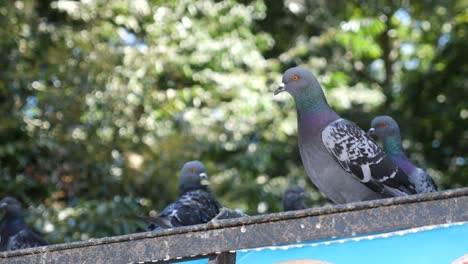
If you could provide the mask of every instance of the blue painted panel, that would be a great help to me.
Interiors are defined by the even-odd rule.
[[[322,260],[336,264],[363,264],[368,263],[391,264],[412,264],[417,263],[432,264],[451,263],[456,259],[468,253],[468,222],[433,226],[372,235],[311,241],[275,247],[269,247],[237,251],[237,264],[269,264],[281,261],[304,259]],[[206,264],[208,259],[183,262],[189,264]]]
[[[188,261],[181,262],[179,263],[188,264],[206,264],[208,263],[208,259],[200,259],[196,260]]]
[[[394,232],[363,236],[307,242],[285,246],[246,250],[237,253],[237,264],[269,264],[280,261],[303,259],[321,260],[337,264],[368,263],[391,264],[410,264],[419,263],[432,264],[451,263],[456,259],[468,253],[468,222],[448,225],[427,227]]]

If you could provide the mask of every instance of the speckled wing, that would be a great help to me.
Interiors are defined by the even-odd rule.
[[[149,229],[147,230],[158,230],[162,228],[170,228],[174,227],[171,220],[176,213],[177,215],[176,204],[177,206],[177,201],[173,203],[172,203],[165,208],[157,217],[149,217],[145,219],[149,224],[147,228]]]
[[[411,174],[415,174],[414,175],[410,175],[415,183],[417,193],[422,193],[437,192],[438,187],[430,175],[422,169],[418,168]]]
[[[7,250],[16,250],[35,247],[47,245],[47,242],[42,238],[31,230],[29,229],[23,229],[16,234],[10,237],[7,244]]]
[[[396,165],[391,160],[378,145],[367,136],[363,130],[350,121],[343,119],[339,119],[325,127],[322,131],[322,142],[326,148],[343,169],[355,177],[368,187],[376,192],[390,196],[402,196],[416,193],[414,184],[410,180],[406,174]]]
[[[198,224],[207,223],[219,213],[221,206],[210,192],[205,190],[194,190],[182,194],[177,201],[170,205],[157,217],[158,221],[157,224],[163,228],[193,225]]]

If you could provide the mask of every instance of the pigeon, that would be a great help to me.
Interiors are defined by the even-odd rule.
[[[304,201],[306,196],[304,188],[298,185],[292,185],[287,188],[287,189],[284,194],[283,201],[283,207],[284,211],[291,211],[298,210],[307,209],[307,206],[305,205],[305,201]]]
[[[298,143],[302,161],[308,176],[324,195],[337,204],[416,194],[414,183],[408,177],[365,132],[352,122],[342,118],[330,108],[319,83],[312,73],[305,68],[295,67],[287,70],[283,75],[282,82],[274,93],[276,95],[286,90],[294,98],[297,112],[298,124]]]
[[[46,241],[28,227],[24,221],[20,202],[11,197],[6,197],[0,201],[0,210],[3,214],[3,218],[0,222],[0,251],[6,251],[22,249],[34,247],[47,245]]]
[[[151,223],[148,227],[149,230],[154,230],[206,223],[216,216],[220,212],[221,206],[208,188],[207,184],[209,184],[208,177],[204,164],[199,161],[191,161],[184,164],[179,179],[179,197],[175,202],[167,206],[157,217],[153,218],[147,217],[147,221]]]
[[[371,127],[368,132],[368,135],[382,141],[384,150],[389,157],[410,177],[415,186],[417,193],[422,193],[437,192],[437,187],[430,175],[422,169],[416,166],[410,161],[409,161],[404,152],[402,147],[399,127],[396,121],[391,116],[380,116],[373,119],[371,123]]]

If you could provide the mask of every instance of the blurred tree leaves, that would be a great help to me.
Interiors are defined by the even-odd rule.
[[[0,195],[16,196],[29,206],[28,220],[53,243],[129,233],[141,225],[134,216],[157,212],[177,196],[177,178],[180,167],[186,160],[199,159],[206,163],[213,184],[212,188],[223,204],[251,214],[280,211],[282,191],[292,182],[307,186],[311,207],[327,203],[305,176],[296,144],[296,120],[292,100],[286,95],[273,98],[272,93],[286,68],[300,64],[308,67],[317,75],[326,91],[330,103],[344,116],[367,128],[373,116],[383,114],[395,115],[400,124],[410,156],[418,164],[427,168],[443,188],[467,186],[467,138],[468,98],[466,53],[468,12],[462,1],[407,3],[291,0],[283,1],[160,1],[156,0],[88,1],[41,1],[24,0],[2,2],[0,20],[4,26],[0,31],[0,110]]]

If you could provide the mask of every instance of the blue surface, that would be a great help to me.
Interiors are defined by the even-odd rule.
[[[254,264],[271,263],[282,261],[300,259],[310,259],[327,261],[335,264],[366,263],[393,264],[412,264],[416,263],[433,264],[451,263],[456,259],[468,253],[468,223],[464,223],[447,227],[438,227],[431,230],[422,230],[415,233],[410,232],[403,235],[392,235],[389,232],[390,237],[382,237],[382,233],[372,240],[368,240],[369,236],[361,236],[355,238],[364,238],[359,241],[348,239],[341,240],[341,244],[337,239],[319,242],[315,241],[304,242],[305,246],[300,248],[278,249],[264,249],[260,251],[250,250],[247,252],[238,252],[237,257],[237,263],[242,264]],[[316,246],[311,246],[314,242]]]
[[[188,264],[206,264],[208,263],[208,259],[198,259],[200,260],[196,260],[188,261],[181,262],[179,263]]]
[[[237,264],[269,264],[281,261],[303,259],[309,259],[326,261],[335,264],[371,263],[388,264],[412,264],[416,263],[433,264],[450,264],[456,259],[468,253],[468,222],[446,226],[440,226],[429,230],[421,229],[414,229],[400,233],[386,233],[373,235],[310,241],[273,248],[251,249],[237,252]],[[207,264],[207,259],[182,262],[189,264]]]

